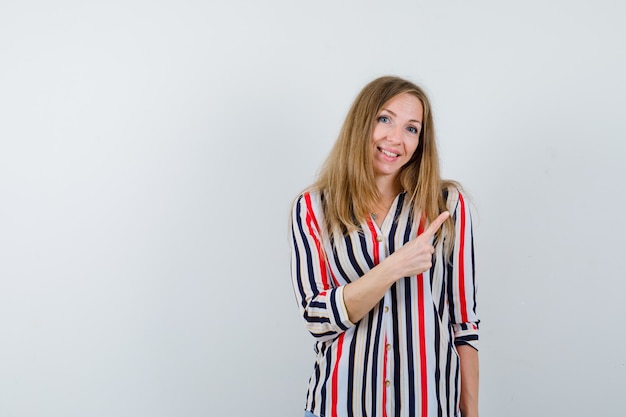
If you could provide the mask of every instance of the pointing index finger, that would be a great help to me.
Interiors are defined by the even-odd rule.
[[[432,238],[439,229],[443,223],[447,220],[450,215],[449,211],[445,211],[438,216],[428,227],[422,234],[421,236],[424,236],[424,238],[428,239]]]

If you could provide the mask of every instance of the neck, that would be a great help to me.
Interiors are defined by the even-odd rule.
[[[376,185],[380,196],[380,200],[385,201],[389,200],[393,200],[402,190],[398,177],[384,176],[380,176],[376,178]]]
[[[385,176],[376,177],[376,183],[379,193],[379,197],[372,208],[372,215],[375,221],[381,226],[383,220],[390,208],[397,195],[402,191],[402,189],[397,178]]]

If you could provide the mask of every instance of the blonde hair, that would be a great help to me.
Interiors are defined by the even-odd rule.
[[[361,222],[368,218],[380,195],[375,183],[372,156],[370,143],[375,122],[382,108],[393,98],[404,93],[412,94],[422,103],[424,114],[418,146],[410,161],[402,167],[399,176],[400,183],[414,207],[416,216],[420,211],[428,224],[447,208],[442,194],[445,188],[459,185],[451,181],[443,181],[440,176],[439,160],[437,150],[430,102],[425,92],[412,82],[393,76],[384,76],[372,81],[363,88],[353,103],[347,115],[338,137],[319,174],[317,181],[313,184],[312,189],[318,190],[323,197],[323,205],[327,232],[331,234],[339,232],[343,234],[359,229]],[[450,218],[442,227],[446,241],[446,252],[450,251],[454,233],[454,226]]]

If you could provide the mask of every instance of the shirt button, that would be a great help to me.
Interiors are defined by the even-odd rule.
[[[383,241],[383,237],[381,236],[377,236],[376,238],[377,242],[381,242]]]
[[[390,381],[388,380],[385,381],[385,386],[388,387],[390,386]]]
[[[385,313],[389,312],[389,307],[387,306],[384,307],[384,311]]]
[[[391,345],[389,344],[386,345],[386,350],[390,350],[391,349]]]

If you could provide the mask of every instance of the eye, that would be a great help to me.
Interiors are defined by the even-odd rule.
[[[383,116],[379,116],[377,120],[379,121],[377,122],[384,123],[389,123],[390,120],[389,119],[387,116],[381,115]]]
[[[414,126],[411,126],[407,127],[407,129],[410,133],[415,134],[419,133],[417,129],[418,128],[412,127]]]

